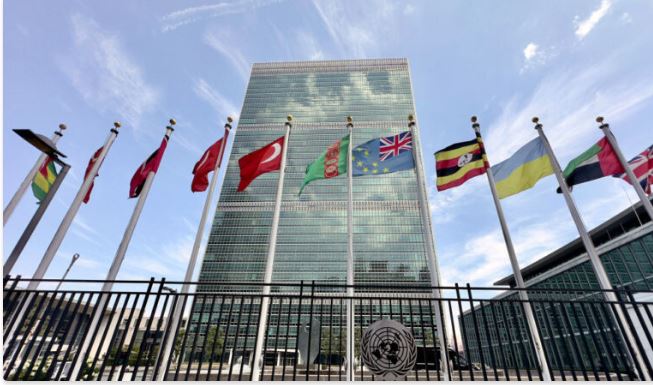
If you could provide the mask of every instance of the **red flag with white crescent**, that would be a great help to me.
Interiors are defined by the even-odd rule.
[[[281,161],[285,139],[284,135],[265,146],[246,155],[239,159],[240,174],[241,178],[237,191],[244,191],[253,180],[260,175],[268,172],[280,170],[281,166]]]
[[[191,188],[191,192],[201,192],[206,190],[209,184],[208,174],[214,170],[217,163],[222,163],[218,161],[221,147],[224,140],[221,138],[208,148],[197,163],[196,163],[192,172],[194,176],[192,181]]]
[[[95,163],[99,157],[104,147],[100,147],[94,154],[91,159],[90,159],[85,172],[84,181],[88,176]],[[92,181],[83,201],[83,203],[87,204],[90,198],[90,195],[94,186],[94,181],[95,177],[99,176],[99,172],[93,177],[93,181]]]

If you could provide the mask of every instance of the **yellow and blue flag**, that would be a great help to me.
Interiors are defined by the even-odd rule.
[[[415,167],[412,150],[413,146],[412,134],[409,130],[399,134],[387,137],[375,138],[356,147],[352,150],[352,176],[356,177],[360,176],[386,174],[411,169]]]
[[[540,179],[553,173],[550,159],[546,151],[542,141],[539,137],[529,142],[521,148],[509,158],[491,167],[491,170],[494,177],[497,191],[500,199],[513,195],[533,187]]]

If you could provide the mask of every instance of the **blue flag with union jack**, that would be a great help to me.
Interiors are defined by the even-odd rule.
[[[413,140],[411,131],[407,131],[396,135],[373,139],[358,146],[352,150],[352,175],[355,177],[360,176],[386,174],[411,169],[415,167],[413,155]]]

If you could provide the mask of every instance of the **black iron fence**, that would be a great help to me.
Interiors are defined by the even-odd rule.
[[[383,319],[396,320],[409,329],[415,340],[416,362],[404,378],[410,380],[540,380],[546,377],[537,364],[533,341],[524,320],[524,302],[511,290],[496,288],[400,286],[357,285],[352,296],[346,295],[346,286],[308,282],[271,285],[269,296],[261,294],[262,285],[229,283],[230,291],[211,292],[212,287],[225,289],[224,282],[194,284],[190,294],[179,293],[182,282],[160,280],[140,281],[115,281],[116,289],[108,293],[99,291],[100,280],[65,280],[60,290],[51,290],[60,280],[42,280],[37,291],[24,290],[28,279],[5,277],[3,295],[3,323],[4,329],[3,378],[12,380],[249,380],[259,373],[261,380],[346,380],[352,376],[357,380],[375,380],[375,375],[363,362],[360,351],[361,339],[370,324]],[[528,292],[546,355],[550,376],[556,380],[635,380],[653,376],[653,293],[618,290],[616,302],[606,302],[597,289],[539,289]],[[260,347],[258,335],[262,297],[271,299]],[[348,374],[347,330],[352,330],[354,371]],[[173,330],[170,316],[180,307],[183,318]],[[347,306],[353,308],[353,328],[347,328]],[[635,343],[623,338],[624,327],[633,332]],[[91,330],[89,321],[99,313],[100,322]],[[253,363],[257,350],[261,357],[260,366]],[[625,318],[614,316],[620,308]],[[445,342],[438,330],[443,325]]]

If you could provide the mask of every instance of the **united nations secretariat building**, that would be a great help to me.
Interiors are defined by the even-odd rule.
[[[264,357],[270,375],[281,366],[307,362],[297,347],[297,325],[313,319],[316,332],[320,330],[329,334],[321,349],[314,347],[312,353],[327,365],[331,362],[332,378],[345,378],[340,369],[346,358],[346,308],[340,299],[321,299],[323,294],[346,293],[348,242],[347,214],[348,180],[346,176],[314,182],[299,195],[306,167],[332,143],[348,134],[345,117],[353,118],[352,141],[354,146],[375,138],[392,135],[409,130],[407,116],[415,112],[408,63],[405,59],[276,63],[254,64],[199,279],[199,292],[261,292],[261,287],[241,283],[263,283],[279,174],[274,172],[262,175],[243,192],[236,192],[240,177],[238,159],[283,135],[286,115],[292,112],[293,118],[289,139],[286,171],[272,278],[276,285],[271,290],[281,296],[273,298]],[[424,182],[418,178],[416,169],[401,172],[353,179],[353,243],[354,283],[360,292],[380,292],[380,288],[364,286],[393,285],[382,291],[397,292],[404,284],[427,287],[438,280],[432,281],[429,258],[434,262],[435,255],[429,220],[420,210],[421,199],[426,195]],[[233,334],[225,335],[225,345],[234,346],[232,359],[249,364],[254,359],[259,303],[228,299],[225,304],[218,303],[214,306],[223,310],[224,322],[232,305],[253,318],[233,319]],[[355,304],[355,323],[361,328],[393,311],[399,315],[399,304],[381,298],[373,301],[364,300]],[[415,331],[419,340],[427,339],[432,347],[437,330],[434,310],[425,301],[421,306],[416,302],[402,310],[408,315],[423,313],[423,321]],[[302,303],[280,294],[297,295],[301,291],[315,294],[312,307],[306,298]],[[199,301],[192,310],[191,329],[199,317],[202,305]],[[418,133],[415,129],[414,145],[421,160]],[[419,289],[425,298],[432,298],[431,289]],[[203,282],[219,282],[219,285],[202,285]],[[300,311],[306,319],[297,319]],[[309,286],[297,286],[300,281]]]
[[[606,300],[579,239],[522,268],[526,289],[518,289],[512,276],[499,280],[494,287],[471,287],[467,284],[441,286],[427,194],[420,132],[412,92],[409,64],[406,59],[258,63],[253,65],[239,121],[228,140],[233,140],[215,213],[197,281],[189,282],[163,280],[122,282],[122,288],[107,292],[76,289],[29,291],[20,276],[4,278],[5,380],[148,380],[337,381],[404,380],[650,380],[653,376],[653,223],[638,203],[589,232],[615,290],[616,300]],[[299,194],[307,167],[330,146],[348,135],[352,146],[409,132],[407,145],[414,157],[414,168],[353,178],[346,175],[313,181]],[[260,174],[244,191],[237,191],[241,178],[240,158],[285,136],[285,169]],[[97,326],[90,321],[100,314]]]

